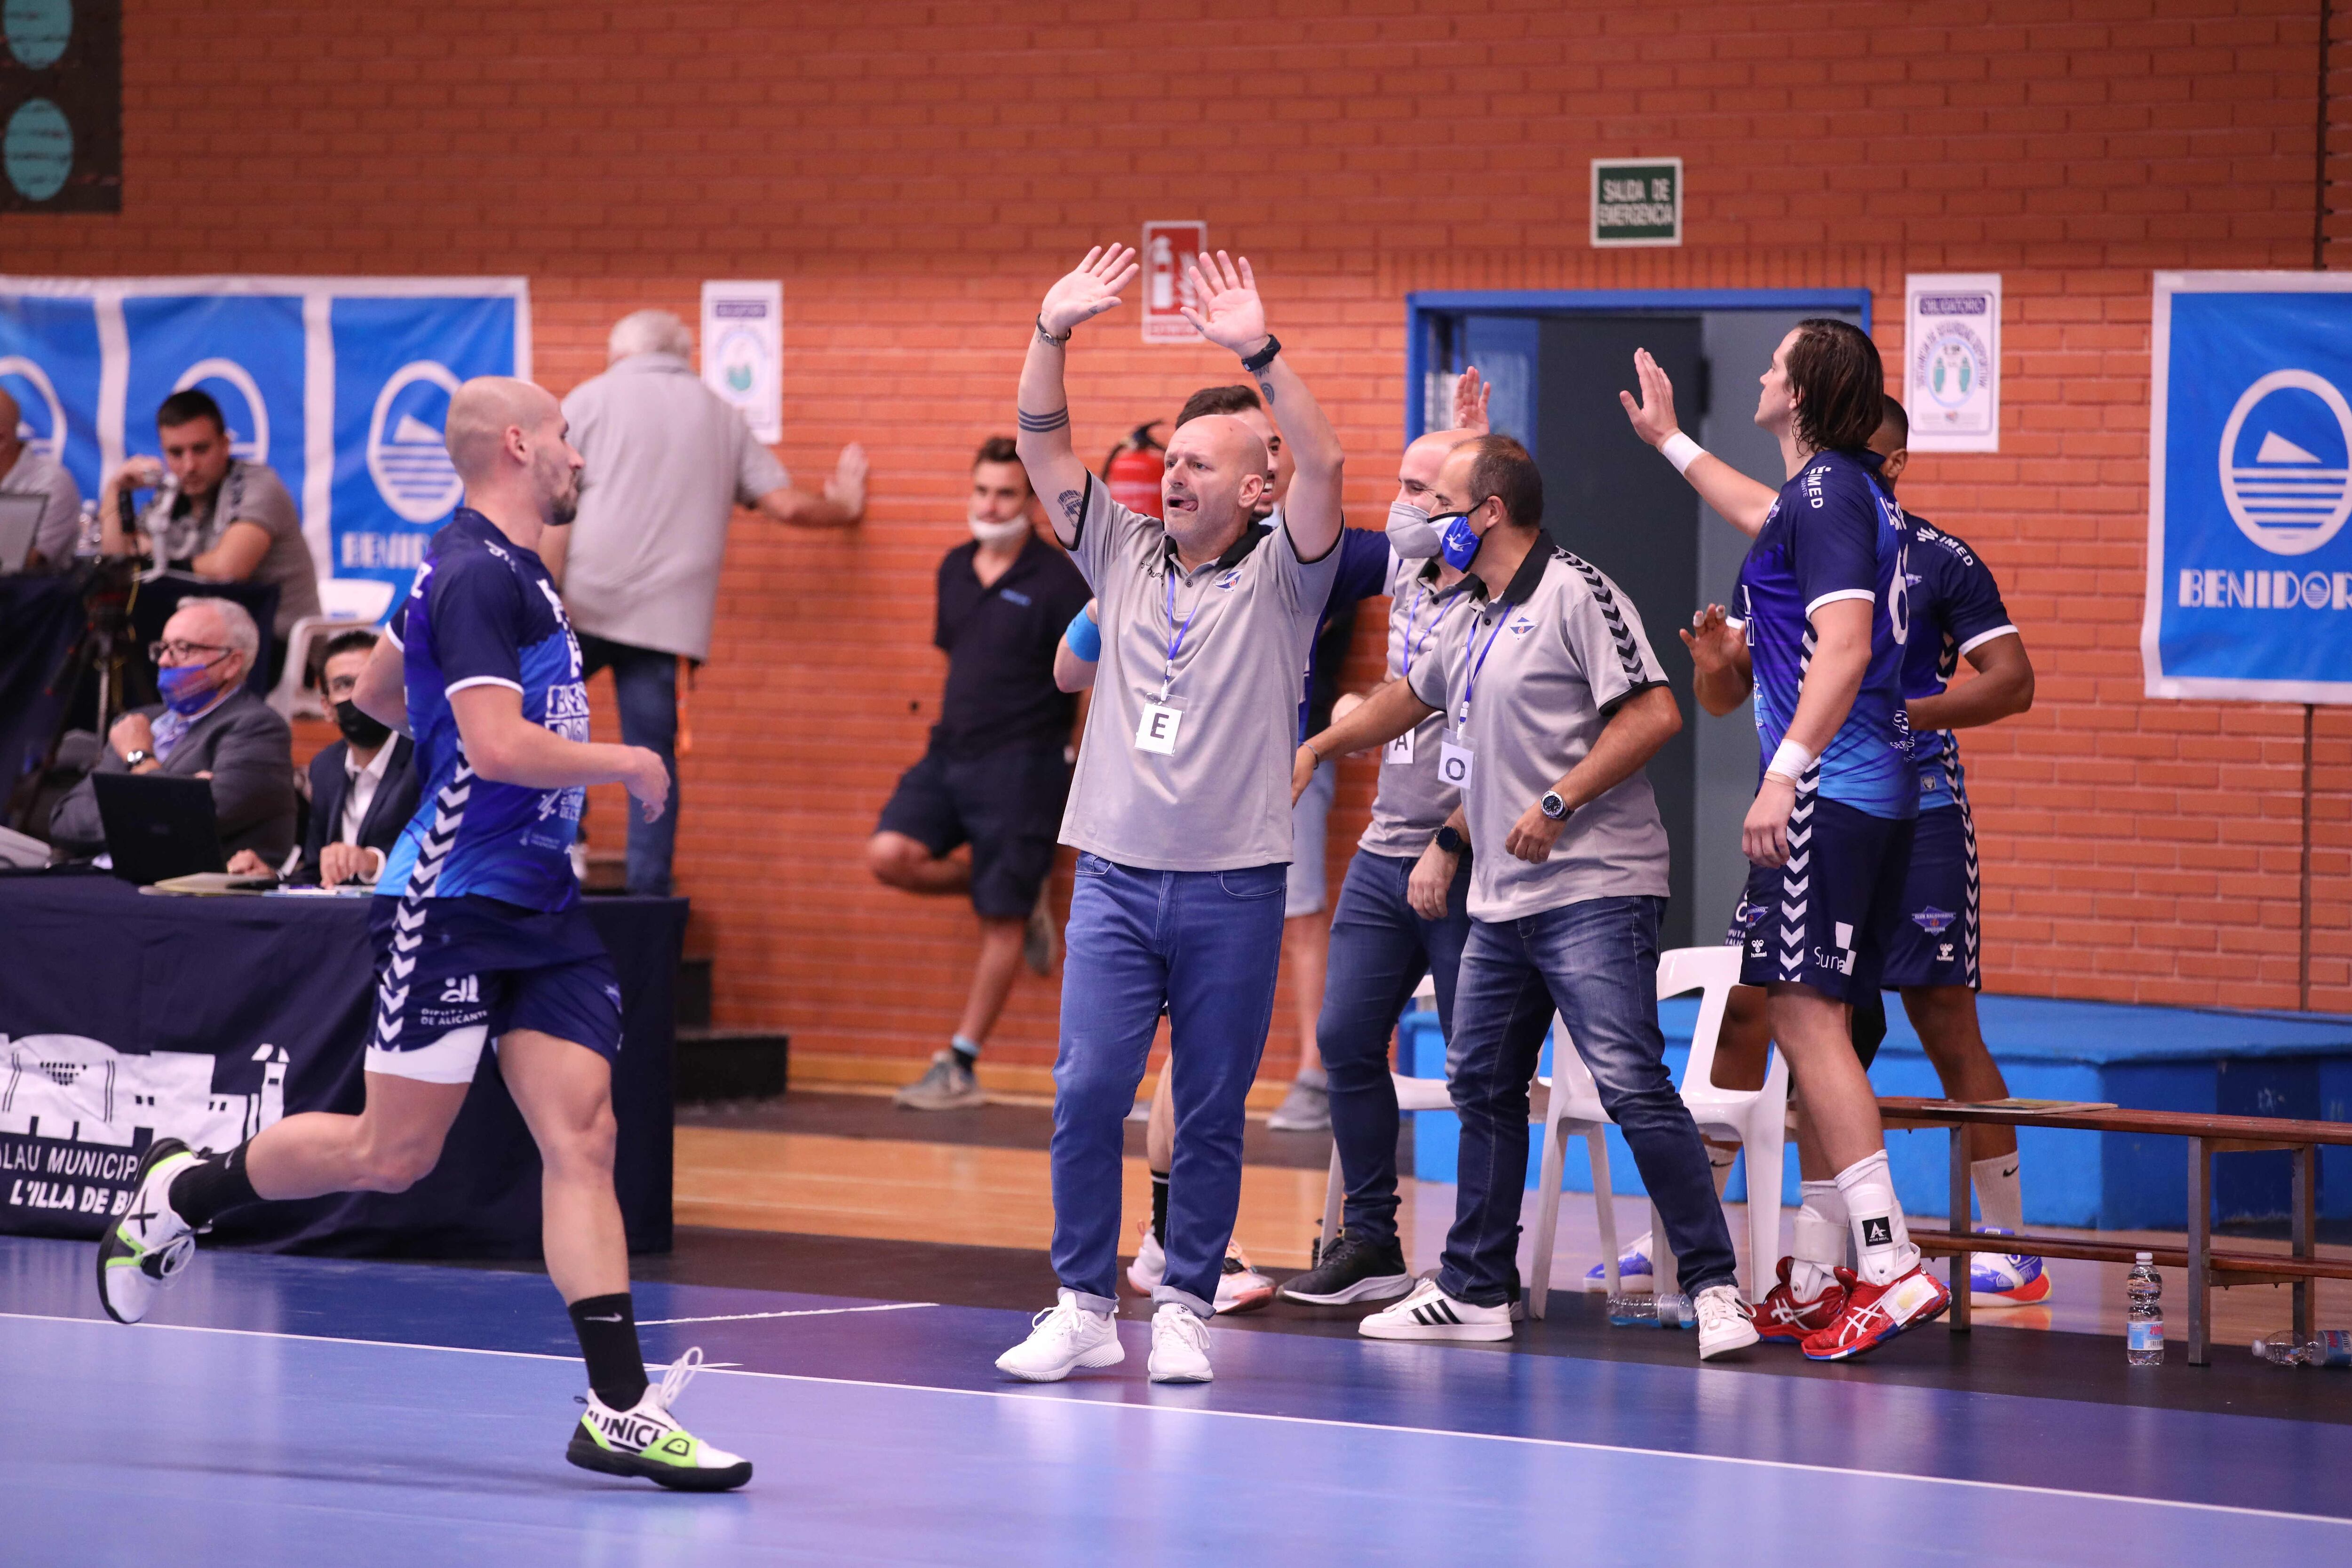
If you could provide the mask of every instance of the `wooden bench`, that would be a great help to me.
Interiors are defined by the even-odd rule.
[[[2352,1279],[2352,1259],[2321,1259],[2315,1247],[2317,1148],[2352,1145],[2352,1123],[2085,1107],[2050,1113],[1935,1100],[1887,1096],[1878,1101],[1887,1129],[1951,1128],[1949,1226],[1944,1233],[1913,1226],[1910,1238],[1924,1253],[1949,1257],[1953,1300],[1950,1311],[1953,1332],[1969,1331],[1969,1254],[1985,1247],[1985,1239],[1971,1229],[1970,1171],[1959,1127],[1979,1124],[2182,1137],[2189,1146],[2186,1247],[2114,1242],[2030,1232],[1997,1241],[2001,1252],[2127,1264],[2145,1250],[2161,1266],[2185,1269],[2188,1277],[2188,1362],[2200,1366],[2210,1363],[2210,1289],[2253,1284],[2292,1285],[2294,1326],[2299,1339],[2313,1334],[2314,1279]],[[2210,1237],[2212,1155],[2279,1151],[2293,1154],[2290,1256],[2214,1248]]]

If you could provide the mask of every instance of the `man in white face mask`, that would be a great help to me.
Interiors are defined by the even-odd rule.
[[[966,519],[972,539],[948,551],[938,574],[935,643],[950,661],[943,694],[926,754],[903,775],[868,844],[868,868],[884,883],[924,895],[968,894],[980,921],[982,944],[965,1007],[947,1047],[936,1052],[924,1076],[898,1093],[898,1104],[914,1110],[945,1110],[982,1102],[974,1066],[1024,957],[1040,975],[1051,972],[1053,924],[1041,905],[1068,790],[1076,700],[1055,689],[1052,665],[1062,631],[1089,597],[1084,579],[1064,552],[1035,535],[1029,518],[1035,499],[1011,437],[996,437],[982,444],[974,460]]]

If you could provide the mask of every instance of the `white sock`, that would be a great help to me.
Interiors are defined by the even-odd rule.
[[[1794,1220],[1793,1262],[1790,1276],[1790,1289],[1798,1301],[1811,1301],[1834,1282],[1834,1270],[1844,1259],[1849,1227],[1845,1198],[1835,1181],[1804,1181],[1800,1184],[1803,1203]]]
[[[2014,1152],[1972,1163],[1970,1168],[1983,1225],[2014,1232],[2022,1231],[2020,1153]]]
[[[1738,1157],[1738,1146],[1706,1142],[1706,1145],[1715,1188],[1719,1203],[1723,1198]]]
[[[1838,1173],[1835,1184],[1845,1199],[1858,1259],[1857,1274],[1867,1283],[1884,1286],[1915,1268],[1920,1254],[1909,1242],[1902,1211],[1893,1189],[1886,1153],[1882,1150]]]

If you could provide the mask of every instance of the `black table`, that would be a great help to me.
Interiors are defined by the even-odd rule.
[[[0,1233],[94,1237],[123,1198],[139,1154],[159,1132],[217,1150],[231,1146],[284,1113],[360,1110],[363,1100],[362,1049],[373,994],[365,898],[169,898],[144,894],[109,875],[0,876]],[[539,1255],[540,1158],[488,1051],[436,1170],[404,1194],[345,1194],[244,1211],[215,1227],[220,1241],[268,1250],[356,1257],[527,1258]],[[586,908],[613,956],[623,993],[625,1043],[615,1071],[616,1183],[632,1251],[667,1251],[671,1243],[673,984],[688,905],[677,899],[597,898]]]

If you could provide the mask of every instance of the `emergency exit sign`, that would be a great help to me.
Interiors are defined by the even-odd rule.
[[[1681,158],[1592,159],[1591,213],[1591,243],[1595,247],[1682,245],[1683,163]]]

